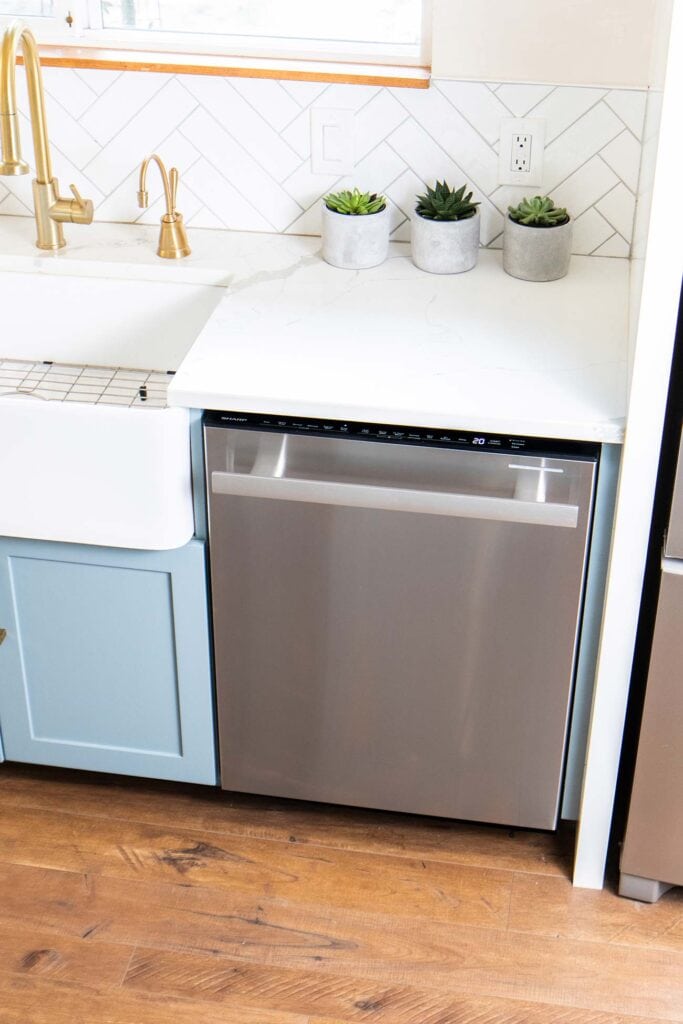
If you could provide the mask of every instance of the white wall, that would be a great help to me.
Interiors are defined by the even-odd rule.
[[[514,82],[547,82],[567,84],[644,87],[650,84],[650,67],[656,0],[496,0],[433,0],[433,73],[435,77]]]
[[[636,241],[631,283],[632,377],[607,589],[591,721],[574,870],[574,885],[601,888],[607,851],[648,542],[664,414],[683,269],[683,253],[679,241],[683,227],[683,214],[669,196],[677,194],[683,155],[683,140],[680,129],[680,110],[683,93],[683,0],[675,0],[670,42],[671,49],[663,96],[656,88],[650,92],[641,178]],[[659,0],[651,79],[656,85],[663,77],[669,34],[670,0]]]
[[[653,25],[653,38],[650,71],[650,88],[647,95],[645,120],[643,129],[641,161],[631,257],[633,261],[630,286],[630,314],[629,367],[632,372],[641,298],[646,254],[658,149],[663,96],[671,27],[673,0],[656,0],[656,14]]]

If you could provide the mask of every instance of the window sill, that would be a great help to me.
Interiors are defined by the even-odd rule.
[[[42,66],[92,69],[125,70],[234,77],[356,84],[427,89],[430,82],[430,68],[316,61],[299,61],[279,59],[259,59],[236,57],[72,46],[40,45],[40,57]]]

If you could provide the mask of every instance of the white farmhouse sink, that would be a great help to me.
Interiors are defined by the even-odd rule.
[[[177,408],[135,408],[42,400],[36,396],[0,395],[0,535],[146,549],[166,549],[184,545],[194,533],[189,437],[190,411]],[[167,371],[176,370],[223,294],[223,288],[193,284],[43,273],[0,272],[0,358]]]

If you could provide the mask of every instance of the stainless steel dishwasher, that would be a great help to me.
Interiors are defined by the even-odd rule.
[[[222,786],[231,790],[551,829],[557,821],[598,455],[596,446],[450,431],[234,413],[206,413],[205,422],[213,615]]]

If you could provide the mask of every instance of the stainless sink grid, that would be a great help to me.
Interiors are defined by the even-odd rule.
[[[15,394],[28,395],[42,400],[116,405],[136,407],[166,408],[168,385],[173,378],[173,372],[168,372],[47,362],[35,362],[22,360],[0,359],[0,397]]]

